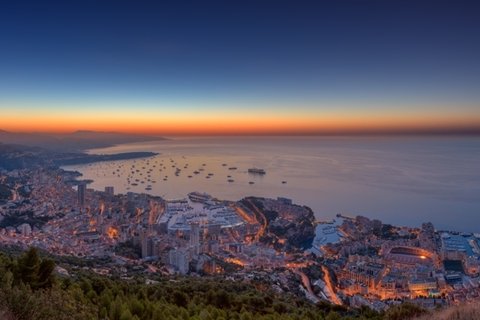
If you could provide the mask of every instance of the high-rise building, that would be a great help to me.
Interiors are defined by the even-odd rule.
[[[194,223],[190,224],[190,245],[193,246],[199,245],[200,241],[200,225],[197,223]]]
[[[175,266],[178,271],[182,274],[186,274],[189,270],[189,264],[190,260],[189,255],[186,249],[184,248],[180,248],[176,249],[171,249],[169,252],[169,264]]]
[[[85,205],[86,183],[82,183],[78,185],[77,193],[78,201],[78,205],[83,208]]]
[[[142,254],[142,258],[150,257],[154,255],[154,243],[153,238],[147,235],[145,235],[142,240],[141,243]]]
[[[197,254],[201,253],[200,252],[200,225],[197,223],[194,223],[190,224],[190,246],[194,249],[194,253]]]

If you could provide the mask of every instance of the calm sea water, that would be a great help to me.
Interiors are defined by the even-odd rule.
[[[317,218],[321,220],[329,219],[340,213],[378,218],[387,223],[416,226],[425,221],[432,221],[437,228],[464,231],[480,232],[480,137],[474,137],[364,137],[358,138],[344,137],[216,137],[212,138],[174,138],[164,141],[120,145],[109,148],[93,150],[89,152],[107,154],[120,152],[143,151],[160,152],[158,156],[145,160],[116,161],[65,167],[82,172],[85,178],[94,180],[91,187],[102,190],[105,186],[115,186],[115,193],[124,193],[128,191],[145,192],[171,199],[186,197],[187,192],[196,191],[206,192],[222,199],[236,200],[249,195],[273,197],[281,196],[292,198],[296,203],[307,205],[313,209]],[[267,173],[263,176],[248,174],[247,169],[252,167],[264,168]],[[178,166],[181,170],[177,177],[174,173]],[[199,175],[192,173],[203,168]],[[150,184],[152,191],[144,190]],[[237,171],[228,169],[237,166]]]

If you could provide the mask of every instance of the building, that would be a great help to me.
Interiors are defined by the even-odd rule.
[[[177,248],[175,249],[171,249],[169,252],[169,263],[177,269],[179,273],[183,274],[187,274],[189,270],[189,265],[190,259],[188,250],[184,248]]]
[[[25,224],[21,224],[18,228],[19,231],[21,232],[22,236],[30,236],[32,232],[31,226],[27,223],[23,223]]]
[[[197,254],[199,254],[200,242],[200,225],[197,223],[194,223],[190,224],[190,246],[194,249],[194,253]]]
[[[78,202],[78,204],[82,209],[85,205],[86,185],[85,183],[84,183],[82,183],[78,185],[77,194]]]
[[[410,291],[421,291],[434,290],[438,289],[437,283],[435,279],[431,278],[426,278],[428,279],[416,279],[409,281],[408,286]]]
[[[112,186],[106,186],[105,189],[105,193],[108,195],[113,196],[114,194],[114,187]]]

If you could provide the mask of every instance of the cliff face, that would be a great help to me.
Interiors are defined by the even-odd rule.
[[[315,219],[313,211],[308,207],[296,205],[285,199],[270,199],[249,197],[244,203],[248,207],[254,205],[256,211],[260,211],[261,216],[259,220],[266,221],[265,233],[260,240],[264,243],[272,245],[274,248],[289,251],[305,250],[311,247],[315,234]]]

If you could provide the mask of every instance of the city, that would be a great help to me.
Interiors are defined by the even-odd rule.
[[[191,1],[21,1],[2,1],[0,13],[0,320],[480,320],[480,4],[480,0],[449,0]]]
[[[379,312],[403,301],[408,301],[429,309],[478,301],[480,292],[480,235],[438,230],[429,221],[418,228],[394,226],[360,216],[352,217],[338,214],[334,221],[317,222],[310,208],[295,204],[288,198],[271,199],[250,197],[234,202],[220,200],[202,192],[192,192],[183,199],[168,200],[161,197],[134,193],[116,194],[114,186],[106,187],[104,192],[90,189],[77,173],[57,168],[37,168],[0,171],[2,198],[0,205],[0,242],[2,246],[36,247],[59,256],[72,256],[101,261],[91,267],[91,271],[108,276],[116,274],[127,280],[135,273],[168,275],[213,275],[245,282],[262,279],[279,292],[292,292],[315,303],[322,301],[350,307],[366,306]]]

